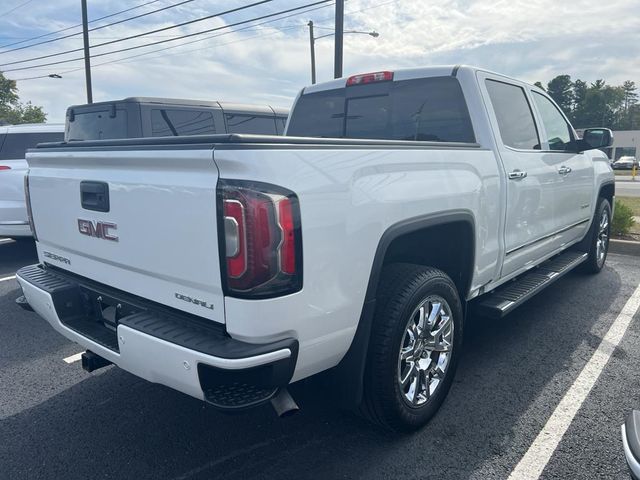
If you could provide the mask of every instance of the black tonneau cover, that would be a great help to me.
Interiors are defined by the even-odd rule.
[[[126,139],[92,140],[44,143],[38,144],[37,149],[75,149],[110,150],[162,148],[170,149],[189,148],[232,148],[236,146],[251,144],[274,148],[292,145],[345,146],[375,146],[436,148],[440,149],[481,148],[478,143],[435,142],[431,141],[414,141],[375,139],[327,138],[245,134],[217,134],[211,135],[156,137]]]

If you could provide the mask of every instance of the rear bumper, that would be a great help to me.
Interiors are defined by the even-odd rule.
[[[32,235],[30,228],[28,223],[18,222],[0,222],[0,237],[31,237]]]
[[[291,379],[297,358],[298,342],[294,339],[286,339],[268,344],[252,344],[232,339],[220,324],[188,314],[156,305],[100,284],[39,265],[35,265],[18,270],[17,278],[31,307],[61,334],[131,373],[154,383],[159,383],[208,402],[222,409],[233,410],[254,406],[270,399],[280,387],[286,386]]]
[[[631,471],[632,477],[636,480],[640,480],[640,411],[633,411],[627,418],[621,428],[622,432],[622,438],[624,451],[627,463]]]

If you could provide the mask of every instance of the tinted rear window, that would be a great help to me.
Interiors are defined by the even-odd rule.
[[[54,133],[10,133],[6,134],[0,153],[0,160],[25,159],[25,154],[27,149],[34,148],[38,143],[51,142],[58,142],[63,141],[64,134],[62,132]]]
[[[213,116],[211,112],[198,110],[156,109],[151,110],[152,132],[152,136],[172,136],[195,135],[215,134],[216,130]]]
[[[272,135],[277,134],[275,119],[271,116],[265,116],[241,114],[227,113],[225,115],[228,133],[263,134],[268,134]]]
[[[67,120],[67,132],[66,136],[67,140],[88,140],[111,139],[128,138],[127,125],[128,119],[126,110],[118,108],[114,110],[107,108],[103,110],[86,112],[78,111],[74,112],[73,121]]]
[[[449,142],[475,142],[473,130],[463,93],[457,80],[453,77],[434,77],[420,79],[355,86],[303,95],[296,104],[292,113],[287,134],[297,136],[432,141]]]

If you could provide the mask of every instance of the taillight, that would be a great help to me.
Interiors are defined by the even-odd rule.
[[[293,293],[302,289],[302,244],[300,222],[300,210],[297,196],[292,192],[284,188],[259,182],[220,180],[218,186],[218,209],[221,220],[219,226],[221,233],[220,246],[224,288],[227,295],[243,298],[269,298]]]
[[[38,241],[35,226],[33,219],[32,209],[31,205],[29,183],[29,176],[28,171],[24,178],[24,186],[26,207],[29,225],[33,236],[35,241]]]
[[[350,86],[366,84],[380,82],[388,81],[392,81],[394,76],[393,72],[389,71],[383,71],[379,72],[355,75],[348,78],[347,81],[346,86]]]
[[[0,171],[5,170],[11,170],[11,167],[9,166],[4,165],[0,165]]]

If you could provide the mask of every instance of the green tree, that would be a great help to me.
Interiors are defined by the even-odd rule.
[[[0,125],[5,124],[40,123],[46,121],[46,114],[42,107],[33,105],[31,102],[21,103],[19,98],[17,85],[15,81],[8,79],[0,72]]]
[[[548,82],[546,91],[554,100],[563,111],[568,114],[572,111],[574,101],[573,88],[573,84],[569,75],[557,75],[555,78]]]

